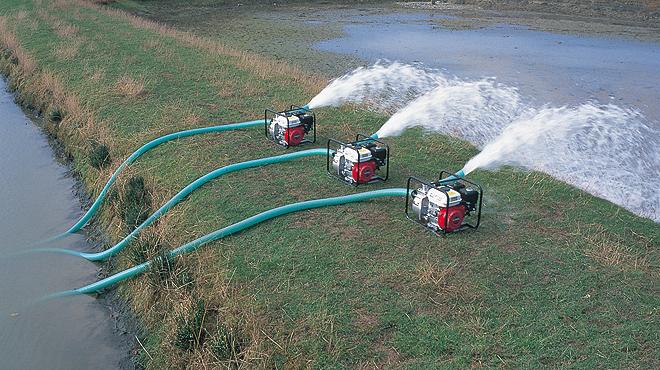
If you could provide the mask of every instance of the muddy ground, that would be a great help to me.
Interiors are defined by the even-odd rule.
[[[527,15],[521,13],[536,13],[541,17],[548,18],[565,17],[598,20],[604,23],[648,26],[653,24],[657,26],[660,19],[660,1],[656,0],[557,0],[551,1],[531,0],[436,0],[434,7],[453,7],[460,11],[464,10],[471,11],[475,9],[488,10],[509,14],[515,16],[516,12],[523,17]],[[413,7],[429,8],[430,2],[410,1],[406,3]]]

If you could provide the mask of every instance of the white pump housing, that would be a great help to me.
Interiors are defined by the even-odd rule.
[[[357,150],[351,147],[344,147],[340,150],[344,157],[349,161],[353,163],[358,163],[358,155],[359,157],[359,162],[363,163],[371,159],[372,155],[371,151],[365,148],[361,148]],[[339,152],[336,154],[340,154]]]
[[[449,207],[457,205],[461,203],[461,197],[460,193],[452,189],[447,191],[446,193],[434,188],[430,188],[427,193],[427,196],[430,202],[440,207],[447,207],[447,198],[449,198]]]
[[[279,126],[283,129],[296,127],[301,125],[301,121],[299,117],[295,115],[289,116],[288,119],[288,127],[287,124],[287,117],[286,117],[282,115],[277,115],[272,119],[271,124],[271,128],[275,125]]]
[[[426,226],[434,230],[441,230],[441,226],[438,223],[438,215],[441,210],[447,208],[447,198],[449,198],[449,208],[461,204],[461,195],[457,190],[449,189],[444,192],[435,188],[423,185],[412,193],[412,209],[418,220]]]

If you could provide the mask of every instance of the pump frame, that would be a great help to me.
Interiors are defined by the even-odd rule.
[[[310,131],[314,132],[313,133],[313,139],[309,140],[306,135],[299,145],[306,144],[315,143],[317,138],[316,127],[316,114],[312,110],[301,107],[295,105],[291,105],[289,109],[278,112],[271,109],[265,109],[264,114],[264,130],[266,137],[280,145],[285,148],[289,148],[291,146],[287,144],[282,144],[277,141],[276,142],[276,138],[272,137],[269,132],[269,126],[273,119],[268,116],[281,116],[285,118],[287,122],[287,130],[290,129],[290,124],[289,117],[288,113],[299,112],[307,113],[311,113],[312,117],[312,127]]]
[[[449,171],[443,170],[440,173],[438,182],[427,182],[414,176],[409,177],[407,181],[407,190],[405,204],[405,213],[407,218],[413,222],[438,235],[446,236],[448,234],[468,229],[477,229],[480,225],[482,205],[483,195],[482,187],[478,184],[462,177],[457,176]],[[438,189],[444,183],[457,182],[459,181],[474,187],[478,190],[478,198],[476,211],[476,224],[472,224],[464,221],[459,228],[451,231],[447,231],[448,221],[449,217],[445,217],[443,226],[440,231],[431,229],[424,223],[416,217],[411,217],[409,212],[410,206],[412,185],[416,184]],[[442,192],[446,197],[446,205],[444,208],[447,215],[449,214],[450,203],[449,196],[446,192]],[[444,174],[449,175],[443,179]],[[421,186],[415,186],[415,190]]]
[[[336,178],[342,182],[357,187],[361,185],[387,181],[389,177],[390,152],[389,145],[380,140],[376,139],[364,134],[360,133],[356,134],[355,141],[347,143],[334,139],[330,138],[327,143],[326,150],[327,148],[326,163],[326,170],[329,175]],[[380,175],[375,174],[369,182],[360,184],[360,173],[358,170],[358,179],[353,182],[348,182],[338,174],[331,170],[331,159],[333,159],[336,152],[331,154],[331,150],[330,146],[332,142],[340,147],[353,146],[357,149],[360,148],[356,146],[366,142],[372,142],[370,141],[376,142],[386,149],[385,168],[385,173],[384,177]],[[358,160],[356,164],[359,168],[361,163],[359,153],[358,155]]]

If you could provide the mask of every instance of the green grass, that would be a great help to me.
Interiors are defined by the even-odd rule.
[[[175,349],[177,319],[194,316],[195,303],[200,298],[213,310],[220,334],[226,329],[239,339],[249,367],[293,367],[340,368],[376,365],[410,368],[500,367],[658,368],[658,225],[546,176],[507,168],[495,172],[477,171],[471,177],[485,188],[483,226],[476,232],[459,233],[443,238],[430,234],[404,218],[402,199],[386,199],[289,215],[209,245],[192,255],[176,260],[195,280],[193,289],[174,289],[150,296],[154,288],[146,276],[123,286],[122,294],[131,300],[149,335],[143,342],[150,356],[141,355],[139,361],[152,368],[179,367],[185,364],[213,363],[213,344],[191,351]],[[228,123],[260,117],[263,108],[306,103],[314,93],[276,73],[264,78],[234,57],[219,55],[147,29],[137,28],[124,18],[73,5],[48,8],[48,14],[79,29],[75,36],[61,37],[40,16],[33,1],[6,0],[0,4],[0,14],[6,15],[21,45],[43,69],[51,71],[111,135],[110,151],[115,164],[144,142],[163,133],[208,124],[212,117]],[[295,201],[344,194],[357,191],[326,176],[323,159],[313,158],[230,174],[205,185],[147,232],[173,247],[256,213]],[[261,130],[255,129],[183,139],[157,148],[139,160],[119,183],[124,184],[133,176],[142,176],[154,194],[154,207],[199,176],[226,164],[285,152],[265,138]],[[431,180],[442,168],[459,169],[477,150],[457,139],[409,130],[402,136],[388,140],[392,149],[391,181],[371,188],[401,186],[410,174]],[[374,132],[388,117],[358,109],[348,108],[319,110],[319,143],[330,137],[347,139],[357,132]],[[75,166],[93,193],[96,181],[107,174],[90,168],[86,151],[74,151]],[[104,207],[102,222],[114,239],[125,226],[116,200]],[[116,85],[126,77],[143,85],[143,93],[132,96]],[[62,61],[54,51],[73,42],[79,45],[76,56]],[[131,265],[136,255],[129,250],[121,254],[116,268]],[[16,18],[17,10],[24,10],[28,16]]]

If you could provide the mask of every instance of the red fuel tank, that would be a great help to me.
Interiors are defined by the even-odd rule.
[[[440,228],[444,230],[446,221],[446,231],[451,232],[457,230],[462,225],[465,215],[465,205],[456,205],[448,208],[441,208],[438,214],[438,224]]]
[[[284,135],[284,139],[289,146],[295,146],[299,145],[304,138],[304,129],[302,125],[297,127],[289,128],[285,129]]]
[[[375,174],[376,166],[374,159],[368,161],[353,165],[352,172],[352,177],[354,181],[360,184],[364,184],[369,182]]]

